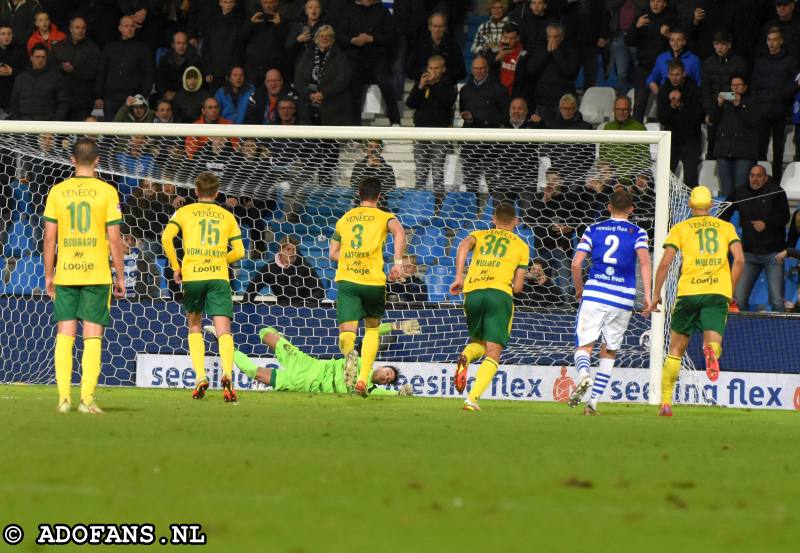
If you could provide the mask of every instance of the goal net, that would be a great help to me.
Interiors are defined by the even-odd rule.
[[[328,258],[327,245],[337,218],[355,204],[357,184],[364,176],[377,176],[385,192],[383,206],[398,215],[410,238],[404,280],[389,287],[387,319],[420,319],[423,334],[385,336],[379,361],[452,362],[468,338],[460,298],[449,295],[457,244],[473,229],[490,228],[493,209],[502,200],[515,204],[520,221],[517,231],[531,248],[531,264],[522,296],[515,299],[514,328],[503,364],[520,365],[572,366],[576,304],[569,266],[577,241],[586,226],[606,216],[605,205],[615,186],[626,186],[634,195],[636,208],[631,220],[648,231],[652,245],[662,243],[668,225],[688,216],[685,187],[668,173],[669,134],[657,132],[638,132],[296,127],[51,123],[3,122],[0,127],[0,182],[2,186],[0,228],[3,319],[0,340],[4,354],[0,363],[0,382],[54,382],[52,304],[44,292],[42,257],[42,213],[48,188],[71,175],[70,150],[77,136],[95,136],[100,150],[99,177],[116,186],[123,206],[127,297],[112,304],[112,325],[106,330],[101,385],[135,385],[137,354],[187,355],[185,320],[160,244],[160,234],[176,207],[193,201],[193,180],[200,171],[212,171],[221,178],[221,201],[238,217],[248,255],[230,271],[236,299],[233,326],[237,346],[246,353],[263,354],[255,332],[264,325],[276,326],[304,351],[323,358],[337,356],[334,267]],[[635,313],[616,366],[651,370],[651,389],[658,390],[667,327],[664,313],[649,319]],[[384,252],[389,263],[393,252],[390,239]],[[667,285],[674,296],[674,274]],[[639,284],[637,308],[641,306],[642,288]]]

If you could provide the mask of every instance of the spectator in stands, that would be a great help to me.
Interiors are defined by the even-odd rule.
[[[55,24],[51,23],[50,18],[48,13],[41,11],[35,15],[35,29],[27,42],[27,51],[30,54],[34,45],[38,44],[42,44],[51,52],[54,45],[66,39],[66,35],[61,31],[58,28]]]
[[[718,93],[709,115],[711,127],[714,133],[714,144],[713,155],[716,159],[720,185],[720,196],[729,197],[736,188],[746,185],[750,168],[756,163],[758,156],[758,144],[757,133],[761,114],[749,95],[746,77],[735,74],[730,79],[731,99],[725,91]]]
[[[636,24],[631,28],[626,36],[626,45],[636,48],[636,64],[633,75],[633,85],[635,89],[635,111],[632,116],[638,121],[643,121],[647,109],[651,91],[646,81],[656,62],[657,57],[663,52],[669,49],[669,35],[671,28],[675,26],[676,20],[674,12],[667,8],[667,0],[650,0],[648,9],[637,16]]]
[[[6,23],[0,23],[0,111],[0,119],[7,119],[10,106],[11,94],[14,82],[17,76],[25,67],[28,62],[26,57],[24,48],[13,42],[13,31],[10,25]]]
[[[121,39],[106,45],[100,59],[95,87],[95,97],[94,108],[103,110],[105,119],[110,121],[128,96],[142,95],[148,96],[152,88],[154,76],[154,65],[152,52],[146,45],[135,39],[136,23],[132,17],[125,16],[120,19],[119,28]]]
[[[548,111],[554,111],[557,107],[560,98],[565,94],[574,92],[574,83],[579,69],[578,62],[574,49],[564,43],[564,29],[562,25],[554,22],[547,26],[547,41],[545,47],[527,53],[520,61],[517,68],[517,76],[515,80],[515,94],[526,94],[529,105],[535,106],[534,111],[540,115]],[[519,85],[521,81],[529,83],[524,91]],[[525,74],[524,79],[520,79],[520,72]]]
[[[11,95],[9,118],[20,120],[55,121],[66,120],[69,110],[69,94],[60,72],[48,66],[48,50],[44,45],[38,44],[33,47],[30,57],[31,68],[23,71],[15,80]]]
[[[387,291],[388,300],[402,302],[428,302],[427,286],[424,281],[420,276],[416,255],[405,254],[402,260],[402,276],[400,280],[396,280],[389,283]]]
[[[315,272],[297,252],[299,241],[296,237],[287,236],[280,240],[280,249],[272,262],[259,268],[249,284],[246,291],[245,301],[252,301],[255,295],[263,286],[268,285],[271,291],[277,298],[278,304],[302,303],[309,300],[317,302],[325,297],[325,293]]]
[[[670,50],[659,55],[651,72],[647,77],[646,82],[652,93],[657,97],[660,87],[667,81],[669,70],[668,65],[670,61],[677,59],[681,61],[684,68],[685,75],[692,79],[693,83],[699,87],[701,84],[701,63],[699,58],[693,53],[685,48],[687,41],[686,32],[679,29],[672,29],[669,34],[669,40]]]
[[[226,84],[218,89],[215,96],[221,108],[221,113],[222,117],[231,121],[235,124],[244,124],[247,110],[250,98],[255,93],[255,87],[246,80],[244,68],[235,65],[230,71],[226,80]]]
[[[306,0],[304,10],[299,20],[293,22],[290,26],[287,36],[285,48],[287,56],[293,68],[301,57],[304,52],[314,49],[315,45],[314,37],[321,26],[328,23],[327,14],[323,13],[322,5],[320,0]]]
[[[542,258],[536,258],[531,261],[525,274],[525,282],[522,292],[514,298],[516,305],[538,308],[549,308],[563,303],[564,299],[551,279],[551,270],[547,262]]]
[[[615,144],[601,144],[599,148],[599,159],[610,163],[620,179],[629,179],[650,168],[651,162],[649,147],[645,145]],[[605,124],[602,130],[642,131],[646,130],[644,125],[631,116],[631,100],[626,96],[620,96],[615,99],[613,107],[614,115],[614,120]]]
[[[504,201],[513,202],[520,196],[520,192],[537,180],[537,176],[539,164],[539,147],[534,143],[512,143],[506,144],[498,158],[499,172],[499,177],[490,191],[496,205]],[[503,127],[510,129],[525,129],[534,128],[534,124],[529,117],[527,101],[522,97],[514,97],[509,104],[508,117]],[[520,206],[524,212],[531,198],[524,199],[520,197]]]
[[[449,80],[446,71],[444,58],[435,54],[428,61],[427,68],[409,94],[406,103],[409,108],[414,109],[414,124],[418,127],[451,127],[453,118],[453,105],[457,94],[455,85]],[[431,174],[434,192],[439,202],[444,196],[444,165],[447,149],[447,143],[435,141],[416,141],[414,145],[415,179],[417,188],[425,188],[429,174]]]
[[[270,200],[257,200],[247,196],[234,197],[229,195],[219,200],[233,213],[239,223],[240,227],[245,227],[251,240],[250,253],[251,257],[256,258],[267,251],[267,234],[269,230],[266,218],[271,216],[274,206],[274,202]],[[222,174],[218,176],[221,180],[227,175],[231,174],[227,166],[237,166],[243,162],[259,161],[256,153],[241,156],[237,150],[230,156],[230,160]],[[258,176],[258,172],[251,172],[245,176],[252,177]]]
[[[772,18],[766,22],[761,33],[760,38],[759,50],[763,49],[767,36],[771,28],[777,28],[781,31],[784,41],[784,50],[796,60],[800,60],[800,19],[794,13],[796,5],[794,0],[775,0],[775,12],[776,18]]]
[[[243,25],[241,38],[243,46],[244,62],[247,76],[253,84],[258,85],[263,79],[269,69],[278,69],[283,72],[287,70],[289,64],[284,51],[288,30],[288,25],[284,20],[279,10],[279,0],[260,0],[260,9],[253,14]]]
[[[52,57],[54,61],[60,68],[70,95],[70,110],[68,116],[68,120],[81,121],[91,113],[94,94],[94,89],[98,66],[101,55],[99,47],[90,39],[86,38],[87,28],[86,20],[79,16],[71,18],[69,25],[69,38],[54,45]]]
[[[220,116],[220,110],[218,101],[212,97],[207,97],[204,101],[202,105],[200,118],[193,123],[199,124],[232,124],[230,120],[225,119]],[[191,159],[209,142],[209,137],[200,137],[188,136],[185,140],[186,155]],[[238,145],[238,138],[229,139],[233,144]]]
[[[377,179],[381,185],[381,191],[383,198],[396,187],[396,179],[394,169],[385,159],[382,155],[383,147],[383,142],[379,139],[369,140],[364,145],[365,153],[364,157],[356,162],[353,168],[350,179],[350,187],[357,188],[359,183],[366,177],[372,177]]]
[[[688,7],[691,11],[684,16],[684,22],[689,24],[689,34],[686,38],[690,40],[691,48],[700,58],[704,59],[713,54],[713,37],[720,32],[733,32],[737,38],[737,43],[747,48],[753,46],[748,35],[754,34],[750,29],[755,26],[746,13],[749,8],[746,2],[722,2],[684,3],[678,1],[675,5],[679,9]]]
[[[112,42],[118,38],[117,26],[119,19],[122,15],[119,9],[117,2],[112,0],[78,0],[78,8],[75,14],[81,16],[86,22],[88,35],[102,51],[108,43]]]
[[[214,9],[209,11],[211,15],[207,26],[201,35],[203,39],[202,58],[206,84],[214,89],[222,86],[231,67],[240,63],[242,57],[240,36],[243,23],[241,12],[236,5],[236,0],[219,0],[219,8],[216,7],[216,1],[214,1]],[[206,21],[198,17],[198,22]],[[195,6],[196,2],[192,2],[191,7]],[[194,32],[201,32],[197,28]]]
[[[608,42],[609,13],[606,9],[606,0],[585,0],[579,1],[567,2],[563,15],[562,21],[565,31],[565,41],[575,49],[579,68],[583,67],[583,91],[594,86],[597,80],[598,56],[604,49]]]
[[[711,111],[717,103],[718,93],[723,92],[730,92],[730,80],[733,75],[743,75],[747,73],[747,63],[745,59],[731,51],[732,45],[731,35],[723,30],[714,35],[713,42],[714,53],[703,61],[701,72],[701,90],[703,107],[707,115],[705,122],[709,125],[708,132],[708,158],[712,157],[714,149],[714,137],[716,133],[711,123]]]
[[[383,98],[390,124],[400,126],[400,114],[394,92],[389,62],[392,49],[396,45],[397,38],[391,14],[378,0],[357,0],[346,9],[346,15],[341,19],[337,31],[339,43],[348,54],[352,71],[350,96],[352,104],[351,111],[355,125],[360,125],[362,108],[367,88],[370,83],[377,83]]]
[[[296,68],[295,85],[300,95],[299,116],[304,123],[319,125],[349,125],[353,121],[351,110],[353,106],[350,95],[350,86],[352,75],[350,63],[346,55],[335,43],[335,34],[333,28],[326,24],[317,29],[314,38],[314,47],[306,50],[302,55]]]
[[[75,0],[38,0],[43,11],[45,11],[50,15],[50,19],[61,29],[68,28],[69,21],[79,1]]]
[[[550,158],[552,169],[556,171],[569,183],[582,183],[595,162],[595,146],[591,144],[571,144],[567,146],[560,144],[545,143],[540,145],[540,156]],[[540,127],[551,129],[580,130],[589,130],[593,128],[588,122],[584,121],[578,108],[577,99],[573,94],[567,93],[559,99],[557,111],[545,111],[543,117],[535,113],[531,119],[533,123],[539,123]]]
[[[280,70],[272,69],[265,74],[263,86],[259,86],[249,100],[245,120],[247,124],[280,124],[278,109],[278,102],[280,98],[287,96],[297,100],[298,96],[292,85],[286,85]]]
[[[604,217],[612,193],[619,184],[614,173],[613,169],[609,163],[598,160],[586,176],[584,187],[578,193],[578,212],[585,215],[585,220],[595,221]],[[578,236],[582,235],[584,228],[578,228]]]
[[[8,24],[12,27],[14,43],[24,48],[26,47],[27,41],[35,27],[35,15],[42,10],[38,0],[2,0],[0,3],[0,21]]]
[[[154,113],[149,107],[147,100],[141,95],[127,97],[125,105],[121,106],[113,120],[115,122],[152,123],[155,117]]]
[[[668,79],[661,87],[658,93],[658,118],[664,130],[671,131],[671,145],[670,168],[674,173],[680,161],[683,166],[683,181],[692,188],[698,185],[698,167],[701,156],[701,127],[704,116],[700,92],[696,84],[687,76],[681,59],[675,58],[668,63]]]
[[[769,292],[769,300],[773,310],[781,313],[784,309],[783,297],[784,285],[784,264],[776,259],[777,254],[786,248],[786,226],[789,221],[789,209],[787,196],[778,183],[767,175],[766,169],[760,165],[755,165],[750,169],[748,185],[736,188],[726,200],[733,203],[721,215],[721,219],[730,220],[734,211],[739,210],[742,244],[745,255],[745,266],[734,292],[734,297],[740,309],[748,310],[749,299],[753,286],[763,270],[766,274]]]
[[[466,78],[466,71],[461,47],[449,36],[446,16],[441,13],[434,13],[428,17],[428,32],[411,51],[408,64],[407,76],[411,79],[417,81],[424,70],[428,59],[434,55],[440,55],[445,61],[446,71],[451,82],[457,83]]]
[[[426,32],[426,15],[425,0],[393,0],[393,18],[398,37],[394,52],[394,57],[392,63],[392,75],[395,97],[401,102],[404,95],[405,75],[410,46]]]
[[[626,34],[635,27],[637,20],[637,13],[643,12],[648,4],[647,0],[607,0],[606,4],[609,14],[610,66],[613,66],[617,77],[617,95],[626,95],[631,86],[631,79],[633,74],[636,49],[626,44]]]
[[[235,0],[191,0],[186,20],[186,28],[190,44],[197,48],[202,44],[205,52],[208,37],[219,24],[219,17],[221,13],[229,14],[233,12],[241,25],[242,21],[242,2]],[[221,75],[225,74],[224,70]]]
[[[502,37],[498,52],[491,57],[486,58],[493,61],[492,71],[506,88],[511,95],[515,88],[515,81],[518,62],[525,52],[519,39],[519,33],[515,23],[506,23],[503,29]]]
[[[162,98],[157,103],[154,115],[153,123],[174,123],[173,110],[171,102]]]
[[[136,33],[139,40],[146,44],[151,51],[153,51],[160,46],[163,39],[164,18],[161,12],[161,8],[163,8],[164,0],[118,0],[117,4],[123,16],[129,16],[133,19],[137,29]]]
[[[210,95],[202,80],[202,74],[199,68],[191,66],[184,71],[182,88],[177,92],[173,101],[173,108],[176,122],[183,123],[187,123],[194,122],[200,114],[204,102]]]
[[[776,255],[776,261],[782,263],[787,256],[793,258],[800,259],[800,250],[798,247],[798,242],[800,239],[800,209],[797,209],[792,215],[790,220],[785,249],[780,252]]]
[[[159,61],[155,79],[156,97],[173,101],[178,90],[182,89],[182,78],[186,69],[191,66],[202,67],[200,58],[192,46],[188,42],[188,35],[181,30],[173,34],[170,48]]]
[[[501,50],[501,42],[503,38],[504,28],[509,20],[506,14],[506,8],[503,0],[488,0],[489,19],[480,24],[475,35],[470,50],[474,56],[482,55],[489,59],[493,58],[499,54]]]
[[[754,103],[758,106],[761,118],[759,125],[759,160],[766,160],[770,137],[772,141],[773,178],[780,184],[783,167],[783,156],[786,136],[785,127],[793,97],[798,90],[796,79],[797,71],[797,61],[783,47],[783,38],[780,29],[772,27],[768,32],[766,41],[768,49],[767,53],[757,56],[755,61],[751,78],[751,91]]]
[[[547,43],[547,39],[546,26],[556,20],[553,14],[548,12],[548,5],[546,0],[531,0],[528,5],[521,3],[518,9],[511,10],[509,18],[512,22],[516,24],[520,32],[520,39],[524,48],[530,52],[533,52],[546,47]]]
[[[509,98],[507,89],[489,74],[489,64],[486,58],[480,55],[473,59],[471,76],[459,92],[459,109],[465,128],[500,128],[504,122],[508,107]],[[488,189],[492,190],[496,178],[500,151],[493,145],[466,142],[461,145],[461,157],[463,165],[464,181],[467,191],[477,193],[482,174],[485,176]]]

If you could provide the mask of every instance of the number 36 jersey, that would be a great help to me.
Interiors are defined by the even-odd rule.
[[[585,231],[576,249],[588,253],[591,257],[591,266],[588,279],[585,284],[582,299],[608,305],[626,310],[632,310],[635,305],[637,249],[648,249],[647,234],[645,230],[626,220],[612,218],[590,225]]]
[[[529,246],[518,236],[511,231],[496,229],[474,231],[469,235],[477,241],[474,247],[472,259],[464,284],[464,293],[487,288],[496,289],[513,296],[512,287],[514,275],[517,269],[527,270],[529,260]]]
[[[384,271],[383,250],[388,231],[388,222],[396,218],[394,214],[374,207],[357,207],[346,212],[337,222],[332,240],[340,243],[340,256],[334,281],[345,281],[365,285],[385,285],[386,275]]]

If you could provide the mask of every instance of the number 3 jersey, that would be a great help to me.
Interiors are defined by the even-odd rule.
[[[340,255],[334,281],[345,281],[365,285],[385,285],[386,275],[384,271],[383,250],[388,231],[388,223],[396,218],[394,214],[374,207],[357,207],[346,212],[337,222],[332,240],[340,243]]]
[[[227,259],[230,241],[241,240],[241,233],[233,213],[213,202],[200,201],[193,204],[183,206],[175,212],[169,223],[178,227],[182,236],[183,258],[181,265],[182,279],[187,282],[205,280],[229,280],[228,264]]]
[[[511,231],[496,229],[473,231],[469,236],[473,237],[476,241],[463,289],[464,293],[487,288],[496,289],[513,296],[512,286],[514,275],[517,269],[527,270],[530,255],[528,245],[518,236]]]
[[[106,230],[108,226],[122,224],[122,216],[118,194],[112,186],[98,179],[90,177],[73,177],[54,186],[49,192],[43,216],[46,221],[58,224],[57,249],[54,283],[58,285],[91,285],[108,284],[112,283],[109,261],[110,254]]]
[[[612,218],[590,225],[585,231],[576,249],[588,253],[591,257],[591,265],[588,279],[585,283],[582,300],[600,303],[626,310],[633,310],[636,296],[636,277],[637,249],[648,249],[647,234],[645,230],[626,220]]]

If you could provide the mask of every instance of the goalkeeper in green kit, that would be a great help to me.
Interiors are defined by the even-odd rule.
[[[259,331],[260,341],[272,350],[281,368],[277,369],[257,366],[255,362],[237,349],[234,353],[234,364],[248,376],[278,391],[322,393],[349,393],[353,392],[361,361],[348,374],[345,370],[346,358],[330,359],[317,359],[301,351],[275,329],[270,326]],[[368,389],[371,395],[412,395],[411,386],[407,384],[401,387],[399,391],[382,388],[377,385],[391,385],[395,383],[400,373],[396,367],[389,365],[375,366],[371,374]],[[398,329],[408,335],[421,334],[419,321],[414,319],[380,324],[379,335],[384,335]],[[203,327],[209,334],[214,334],[214,326]]]

